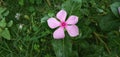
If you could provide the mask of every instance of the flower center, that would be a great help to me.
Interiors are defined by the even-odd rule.
[[[67,25],[66,22],[61,22],[61,25],[63,28]]]

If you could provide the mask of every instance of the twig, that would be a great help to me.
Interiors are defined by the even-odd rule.
[[[96,32],[93,32],[97,39],[98,38],[100,41],[101,42],[105,45],[105,47],[110,55],[110,52],[111,54],[110,50],[107,45],[99,36]]]

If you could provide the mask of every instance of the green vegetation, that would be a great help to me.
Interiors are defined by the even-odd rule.
[[[120,7],[120,1],[118,0],[0,0],[0,57],[120,57],[120,14],[118,11],[118,7]],[[51,17],[55,17],[57,12],[61,10],[62,9],[67,10],[68,16],[73,15],[75,15],[79,17],[79,21],[76,25],[79,27],[80,35],[76,37],[73,38],[68,35],[68,33],[64,33],[66,34],[66,37],[64,39],[60,40],[55,40],[52,35],[55,29],[51,29],[49,28],[47,23],[47,19]]]

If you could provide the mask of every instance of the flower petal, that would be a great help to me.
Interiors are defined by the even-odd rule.
[[[60,22],[58,21],[54,18],[49,18],[47,21],[49,27],[52,28],[52,29],[57,27],[60,26]]]
[[[78,21],[78,17],[73,15],[71,16],[70,16],[66,22],[68,24],[76,24]]]
[[[68,13],[64,10],[60,10],[57,14],[56,16],[61,22],[65,21],[67,14]]]
[[[79,30],[77,26],[75,25],[70,25],[72,26],[67,26],[66,29],[68,33],[71,37],[75,37],[75,36],[79,35]]]
[[[120,15],[120,7],[118,7],[118,11]]]
[[[65,37],[64,30],[64,28],[60,27],[58,29],[54,31],[53,35],[54,39],[61,39]]]

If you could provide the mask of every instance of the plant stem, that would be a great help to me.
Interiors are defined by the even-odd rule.
[[[51,6],[50,0],[46,0],[49,6]]]
[[[97,39],[98,38],[100,41],[101,42],[105,45],[105,47],[110,55],[110,52],[111,54],[110,50],[107,45],[99,36],[96,32],[93,32]]]

